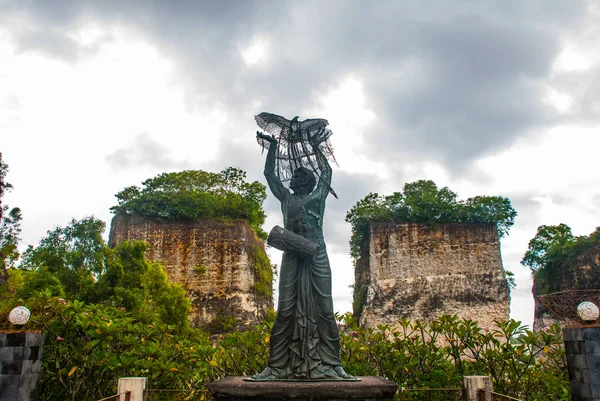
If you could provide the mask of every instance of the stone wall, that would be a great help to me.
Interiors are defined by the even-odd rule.
[[[0,401],[24,401],[37,400],[39,393],[38,389],[42,362],[42,358],[44,339],[44,334],[40,331],[28,331],[12,330],[10,331],[0,331]]]
[[[587,326],[571,326],[563,328],[563,333],[572,397],[572,401],[596,401],[600,400],[600,325],[589,325]]]
[[[497,230],[494,224],[466,224],[456,223],[429,225],[413,223],[372,223],[366,240],[361,246],[361,255],[355,264],[354,312],[363,326],[372,327],[380,323],[393,325],[402,318],[429,320],[443,314],[455,314],[478,321],[481,326],[491,326],[496,319],[504,320],[509,318],[509,291],[502,264]]]
[[[264,318],[268,309],[273,307],[272,296],[267,290],[272,289],[272,277],[260,269],[270,268],[263,243],[243,220],[218,220],[206,219],[190,221],[168,221],[145,217],[116,215],[112,220],[109,241],[111,247],[125,240],[145,240],[150,246],[146,256],[150,261],[161,261],[171,282],[181,284],[186,290],[191,300],[193,308],[190,318],[192,326],[205,328],[213,332],[219,332],[250,327]],[[270,279],[265,281],[265,276]]]

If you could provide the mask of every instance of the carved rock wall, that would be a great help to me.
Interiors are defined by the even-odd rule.
[[[499,240],[495,224],[470,224],[454,223],[430,225],[411,223],[371,223],[369,236],[362,245],[361,254],[355,265],[354,311],[363,326],[372,327],[379,323],[393,325],[402,318],[429,320],[443,314],[455,314],[478,321],[481,327],[491,325],[495,319],[506,320],[509,316],[509,290],[502,265]]]
[[[272,296],[256,290],[260,276],[258,271],[260,260],[268,261],[263,243],[243,220],[232,220],[226,221],[207,219],[188,221],[167,221],[146,217],[117,215],[112,219],[108,245],[112,247],[125,240],[145,240],[150,246],[146,256],[150,261],[161,262],[170,280],[183,286],[191,300],[193,309],[190,316],[191,326],[204,328],[215,333],[233,329],[247,328],[257,323],[266,316],[267,310],[273,307]],[[263,283],[271,288],[272,283]]]

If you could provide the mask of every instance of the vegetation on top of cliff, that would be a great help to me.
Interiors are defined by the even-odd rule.
[[[116,195],[119,204],[110,208],[116,214],[156,217],[169,220],[211,218],[246,219],[253,230],[262,238],[266,238],[266,233],[260,228],[266,217],[262,206],[266,196],[266,187],[257,181],[250,183],[246,181],[246,172],[237,168],[229,167],[218,173],[207,172],[200,170],[188,170],[180,172],[164,173],[143,182],[141,190],[138,186],[128,186]]]
[[[500,237],[507,235],[510,228],[513,224],[517,213],[513,208],[509,199],[501,196],[476,196],[463,201],[457,199],[458,195],[447,187],[439,189],[432,180],[421,180],[405,184],[402,192],[395,192],[391,195],[385,196],[374,193],[369,194],[359,201],[346,213],[346,221],[352,225],[352,234],[350,242],[351,257],[358,258],[360,254],[360,247],[368,232],[369,224],[373,222],[410,222],[430,224],[463,222],[468,223],[495,223]]]
[[[528,249],[520,263],[531,269],[540,295],[571,289],[596,289],[600,280],[600,264],[597,257],[600,253],[600,227],[588,236],[574,236],[569,226],[562,224],[549,226],[543,225],[538,227],[536,235],[530,240]]]

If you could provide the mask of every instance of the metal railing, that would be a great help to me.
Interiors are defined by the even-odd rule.
[[[509,396],[483,389],[479,389],[479,400],[482,401],[522,401],[522,400]],[[487,397],[487,394],[491,395],[491,397]]]
[[[186,401],[191,399],[196,400],[211,400],[208,390],[188,390],[166,389],[147,389],[144,391],[145,401]]]
[[[405,401],[462,401],[464,398],[464,388],[452,388],[402,388],[398,389],[398,400]]]
[[[131,391],[127,390],[127,391],[114,395],[104,398],[97,401],[102,401],[117,400],[121,401],[120,398],[123,394],[125,396],[125,400],[123,401],[130,401],[131,395]]]

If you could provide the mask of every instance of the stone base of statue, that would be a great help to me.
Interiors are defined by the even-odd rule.
[[[270,401],[353,401],[391,401],[398,390],[396,384],[380,377],[360,377],[360,380],[354,381],[337,380],[329,381],[248,381],[246,377],[232,376],[210,383],[208,387],[215,401],[257,401],[261,400]]]

